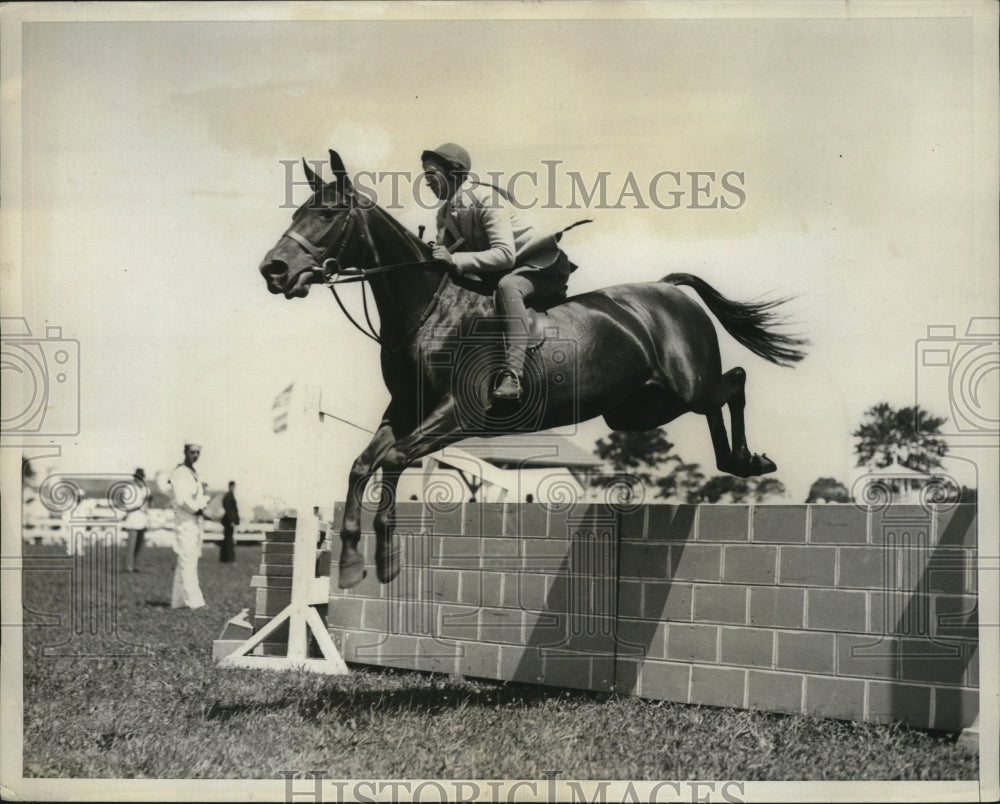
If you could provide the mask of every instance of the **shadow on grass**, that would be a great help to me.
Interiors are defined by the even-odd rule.
[[[326,717],[368,719],[372,714],[409,712],[414,714],[453,711],[468,708],[512,708],[525,709],[570,697],[578,700],[603,701],[609,697],[608,693],[573,690],[516,683],[473,679],[463,680],[435,674],[356,666],[351,666],[352,675],[334,681],[333,686],[305,696],[288,695],[262,703],[258,701],[216,702],[209,706],[205,714],[206,719],[224,721],[265,712],[295,709],[304,720]]]

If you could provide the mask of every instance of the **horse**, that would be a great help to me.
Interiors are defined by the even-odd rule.
[[[258,266],[269,291],[289,299],[305,297],[314,284],[328,285],[352,323],[380,344],[381,372],[391,399],[372,440],[352,464],[340,533],[339,587],[352,588],[367,575],[360,549],[362,496],[369,480],[380,467],[383,475],[374,518],[377,575],[382,584],[392,581],[401,570],[402,552],[394,532],[395,492],[401,473],[421,458],[467,437],[542,430],[602,417],[612,430],[647,431],[691,412],[706,416],[718,470],[744,478],[776,471],[774,461],[748,450],[744,420],[746,371],[739,366],[722,373],[717,334],[706,311],[678,286],[690,287],[731,336],[756,355],[778,365],[791,366],[803,358],[805,340],[776,330],[775,308],[789,300],[732,302],[697,276],[674,272],[658,281],[618,285],[570,297],[534,314],[538,327],[524,337],[531,346],[525,368],[525,401],[513,411],[491,407],[490,388],[505,353],[489,286],[454,274],[446,262],[432,259],[430,246],[353,186],[339,154],[329,151],[334,180],[326,182],[302,160],[313,194],[293,215],[291,224]],[[369,286],[381,320],[377,334],[368,315],[368,332],[346,312],[336,287],[350,280]],[[730,443],[721,409],[729,407],[732,435]]]

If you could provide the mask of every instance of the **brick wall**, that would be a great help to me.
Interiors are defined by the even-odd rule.
[[[851,505],[753,506],[645,506],[625,512],[601,505],[481,504],[430,507],[401,502],[395,522],[406,552],[404,570],[393,584],[379,585],[372,566],[366,581],[349,591],[332,588],[328,614],[330,630],[346,661],[639,695],[648,698],[878,721],[902,721],[914,726],[955,730],[971,724],[978,709],[977,601],[975,584],[976,514],[974,506],[898,506],[863,511]],[[361,523],[366,557],[375,556],[370,516]]]

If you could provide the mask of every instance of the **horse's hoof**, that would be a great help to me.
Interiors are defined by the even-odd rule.
[[[397,577],[400,571],[402,562],[402,548],[393,536],[376,538],[376,557],[377,577],[381,583],[388,583]]]
[[[360,583],[366,576],[366,572],[364,568],[364,558],[362,554],[354,551],[353,555],[341,558],[339,566],[339,572],[338,587],[342,589],[348,589],[353,587]]]
[[[725,464],[721,462],[716,465],[719,470],[731,475],[744,479],[753,475],[753,467],[751,459],[741,462],[734,460]]]
[[[753,469],[753,475],[757,476],[773,472],[777,469],[776,464],[772,461],[764,454],[758,455],[755,453],[751,461]]]

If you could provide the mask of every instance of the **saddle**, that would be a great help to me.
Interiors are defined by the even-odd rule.
[[[564,292],[555,296],[547,298],[536,307],[527,307],[528,325],[523,342],[519,337],[519,343],[526,351],[531,352],[540,348],[548,337],[557,335],[557,328],[549,323],[548,309],[566,301],[568,295]],[[476,338],[501,339],[505,333],[504,319],[495,313],[491,315],[481,317],[472,322],[469,334]]]

